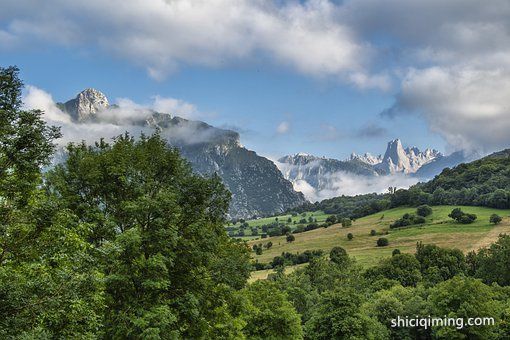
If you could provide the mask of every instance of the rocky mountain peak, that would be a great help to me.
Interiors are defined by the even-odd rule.
[[[353,152],[347,160],[350,161],[360,161],[369,165],[375,165],[381,163],[383,159],[381,155],[375,156],[367,152],[361,155],[357,154]]]
[[[386,151],[381,163],[376,166],[388,173],[415,173],[419,168],[437,158],[442,156],[442,154],[436,150],[431,149],[427,149],[423,152],[416,147],[412,147],[404,148],[400,139],[394,139],[388,143]]]
[[[109,108],[109,103],[107,97],[101,92],[95,89],[91,88],[87,88],[76,96],[76,98],[70,100],[64,103],[64,110],[71,115],[72,118],[77,121],[82,122],[96,117],[99,112]]]

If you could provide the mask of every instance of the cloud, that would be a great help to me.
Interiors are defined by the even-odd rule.
[[[287,121],[283,121],[279,123],[276,129],[276,132],[279,134],[285,134],[289,132],[290,128],[290,123]]]
[[[303,193],[308,200],[312,202],[319,201],[329,198],[336,197],[343,195],[351,196],[360,194],[375,193],[385,193],[390,186],[401,188],[407,188],[417,183],[418,179],[401,174],[397,174],[384,176],[375,176],[373,177],[357,175],[345,172],[328,173],[324,177],[324,181],[328,183],[320,189],[315,188],[309,184],[306,180],[298,180],[293,183],[294,189]]]
[[[373,138],[382,137],[386,135],[387,135],[387,129],[375,123],[371,122],[367,123],[359,128],[355,133],[355,137],[362,138]]]
[[[418,114],[426,120],[431,130],[440,134],[454,150],[466,150],[488,152],[496,149],[505,148],[510,145],[510,83],[510,70],[501,69],[495,70],[484,70],[469,68],[432,67],[424,69],[410,69],[403,81],[401,91],[397,97],[395,104],[382,114],[389,116],[408,114]]]
[[[148,106],[139,104],[127,98],[119,98],[116,105],[107,110],[100,112],[95,122],[76,122],[66,113],[60,110],[49,93],[32,85],[28,85],[24,94],[23,103],[25,109],[38,109],[44,111],[43,118],[48,124],[60,127],[63,135],[57,142],[61,147],[71,142],[78,142],[85,141],[90,144],[102,138],[108,139],[119,135],[128,132],[137,137],[142,133],[149,135],[155,132],[154,128],[147,126],[146,121],[152,114],[156,108],[164,113],[170,111],[171,115],[177,113],[191,115],[201,115],[194,105],[181,100],[170,98],[165,98],[157,96],[153,97],[153,102]],[[168,126],[160,131],[161,135],[171,141],[189,144],[199,143],[209,141],[215,138],[222,138],[224,132],[197,121],[191,121],[172,126]],[[229,137],[235,137],[231,133]]]
[[[174,0],[170,1],[112,0],[107,2],[99,0],[79,1],[49,0],[43,2],[32,0],[4,0],[1,18],[5,25],[5,33],[24,41],[28,46],[43,42],[72,47],[94,45],[146,68],[149,75],[156,79],[162,79],[182,65],[199,65],[209,67],[220,67],[226,64],[268,59],[275,63],[314,77],[332,77],[344,80],[364,88],[387,86],[386,75],[371,75],[368,67],[374,52],[368,42],[360,42],[354,32],[338,18],[340,7],[332,2],[325,0],[312,0],[301,2],[291,0],[275,2],[244,0]]]

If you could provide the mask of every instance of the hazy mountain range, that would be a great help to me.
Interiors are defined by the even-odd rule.
[[[462,151],[446,156],[436,150],[428,148],[422,151],[416,147],[410,147],[404,148],[400,139],[396,139],[388,142],[384,155],[375,156],[368,152],[361,155],[353,153],[347,160],[340,160],[310,155],[302,153],[281,157],[276,163],[285,178],[292,182],[296,190],[303,192],[308,200],[314,201],[337,196],[376,192],[384,192],[389,186],[400,187],[407,187],[419,181],[430,179],[439,173],[446,167],[452,167],[475,157],[467,157]]]

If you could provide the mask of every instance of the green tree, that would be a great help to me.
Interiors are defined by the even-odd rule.
[[[249,274],[248,248],[232,244],[223,227],[230,196],[217,176],[206,178],[193,174],[189,165],[181,158],[176,150],[169,148],[160,136],[142,136],[137,140],[128,135],[117,137],[112,145],[100,140],[95,146],[69,144],[67,161],[49,173],[46,185],[49,191],[57,193],[62,200],[61,207],[76,214],[79,221],[89,226],[88,240],[98,249],[106,277],[107,306],[104,321],[105,337],[112,338],[163,336],[173,335],[190,338],[211,337],[240,332],[239,318],[228,310],[235,290],[243,287]]]
[[[247,298],[250,306],[246,314],[243,315],[245,322],[243,332],[249,339],[303,339],[303,334],[300,317],[292,305],[287,299],[287,296],[279,290],[275,282],[266,281],[258,281],[250,285],[244,290],[244,294]]]
[[[350,242],[354,237],[352,233],[348,233],[347,236],[347,238]]]
[[[496,214],[492,214],[489,219],[490,223],[497,224],[501,223],[502,221],[502,217]]]
[[[372,318],[363,312],[360,307],[364,301],[362,295],[354,289],[350,287],[343,287],[323,293],[318,303],[314,306],[311,318],[305,323],[305,333],[307,338],[316,339],[388,339],[388,333],[385,327],[374,318]]]
[[[495,295],[491,288],[478,280],[471,278],[458,276],[450,280],[440,283],[430,290],[429,301],[431,305],[431,315],[446,315],[451,318],[462,318],[466,324],[468,318],[479,317],[493,317],[497,323],[503,306],[495,299]],[[445,327],[435,327],[433,331],[435,338],[452,339],[457,338],[480,339],[493,339],[497,338],[497,327],[490,325],[473,327],[465,327],[459,330],[455,326]]]
[[[430,206],[426,205],[422,205],[418,207],[416,212],[418,216],[426,217],[432,214],[432,209]]]
[[[386,238],[379,238],[377,241],[377,246],[380,247],[384,247],[388,245],[389,243],[388,239]]]
[[[286,237],[286,241],[290,243],[295,241],[295,236],[292,234],[288,234]]]
[[[348,263],[349,261],[349,257],[345,249],[341,247],[337,246],[331,249],[330,254],[330,260],[334,263],[338,264],[339,265],[344,265]]]

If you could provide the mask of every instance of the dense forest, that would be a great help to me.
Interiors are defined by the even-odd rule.
[[[119,136],[110,141],[100,140],[93,145],[68,144],[66,161],[45,172],[60,134],[58,128],[45,125],[41,111],[22,109],[21,97],[22,85],[15,67],[0,69],[0,339],[244,339],[429,339],[433,338],[508,339],[510,334],[510,237],[502,235],[496,244],[466,256],[460,251],[419,244],[415,255],[396,253],[373,268],[363,270],[341,247],[333,248],[329,254],[310,252],[309,265],[286,276],[281,265],[269,279],[248,284],[251,267],[246,243],[230,240],[224,228],[230,195],[216,175],[208,178],[194,174],[188,164],[159,136]],[[453,325],[428,328],[391,328],[391,319],[406,316],[493,317],[496,325],[460,328]]]

